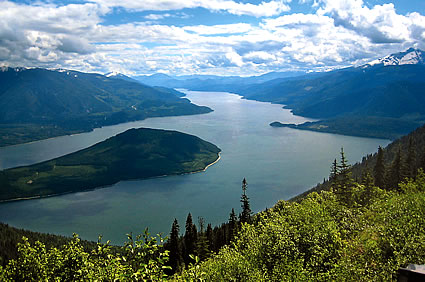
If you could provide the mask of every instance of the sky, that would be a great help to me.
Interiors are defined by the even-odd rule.
[[[172,75],[204,74],[225,75],[259,75],[273,71],[325,71],[355,65],[360,65],[372,60],[413,47],[425,50],[425,0],[197,0],[36,0],[8,1],[0,0],[0,66],[58,68],[100,73],[117,72],[131,76],[161,73]]]

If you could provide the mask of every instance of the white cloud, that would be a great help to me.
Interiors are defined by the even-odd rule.
[[[290,7],[282,1],[272,0],[268,2],[262,2],[257,5],[246,3],[237,2],[229,0],[148,0],[138,1],[130,0],[91,0],[94,2],[109,8],[118,7],[122,7],[126,9],[138,11],[162,11],[179,10],[187,8],[204,8],[213,11],[222,11],[236,15],[248,15],[258,17],[268,17],[277,15],[290,10]],[[286,0],[285,2],[290,2],[290,0]]]
[[[57,6],[50,4],[25,5],[0,0],[0,65],[55,67],[70,68],[85,71],[107,72],[113,70],[132,75],[159,72],[178,74],[187,74],[195,72],[222,74],[256,74],[274,70],[297,69],[325,69],[363,63],[365,58],[381,57],[414,45],[425,49],[425,17],[417,13],[398,15],[393,5],[379,5],[368,9],[361,0],[320,0],[321,7],[316,14],[291,14],[279,15],[290,1],[268,1],[256,5],[226,0],[153,1],[97,0],[89,3]],[[163,25],[151,22],[131,22],[124,24],[104,24],[105,17],[119,15],[114,7],[123,7],[129,11],[133,10],[148,11],[146,18],[155,21],[165,18],[187,17],[180,11],[169,11],[192,7],[201,7],[214,11],[259,16],[272,15],[261,19],[253,19],[250,23],[238,22],[210,25],[203,24],[184,26]],[[318,2],[309,0],[313,5]]]
[[[336,25],[352,30],[359,34],[364,36],[370,39],[372,43],[398,43],[410,40],[411,38],[409,27],[414,24],[410,18],[402,15],[397,14],[393,4],[376,5],[371,9],[365,6],[362,0],[320,0],[325,6],[319,10],[319,14],[326,14],[333,18]]]
[[[172,15],[168,13],[164,13],[166,14],[150,14],[144,17],[147,19],[152,20],[158,20],[163,19],[169,17],[173,16]]]
[[[204,35],[230,34],[243,33],[245,33],[251,30],[252,30],[252,26],[249,24],[241,23],[237,23],[235,24],[220,25],[206,26],[205,25],[191,26],[183,27],[183,30],[187,31],[191,31],[197,34]]]

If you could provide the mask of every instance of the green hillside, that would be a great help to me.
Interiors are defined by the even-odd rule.
[[[174,90],[160,87],[155,88],[133,81],[107,77],[99,74],[92,74],[65,70],[55,71],[43,69],[18,69],[7,68],[0,71],[0,146],[16,144],[67,134],[92,130],[93,128],[125,122],[144,119],[150,117],[207,113],[213,111],[207,107],[203,107],[192,104],[188,99],[181,98],[182,94]]]
[[[34,197],[86,190],[116,183],[122,180],[147,178],[173,174],[177,174],[200,171],[218,159],[219,148],[212,144],[194,136],[172,131],[145,129],[131,129],[83,150],[48,161],[28,166],[4,170],[0,172],[0,200],[6,200],[30,197]]]
[[[320,121],[297,126],[291,125],[285,125],[295,128],[325,132],[359,136],[394,139],[406,134],[425,123],[425,111],[423,106],[425,102],[425,78],[423,74],[425,70],[425,65],[403,65],[399,66],[380,66],[351,68],[320,74],[314,74],[288,79],[271,81],[242,89],[241,92],[245,98],[282,104],[298,115],[320,119]]]

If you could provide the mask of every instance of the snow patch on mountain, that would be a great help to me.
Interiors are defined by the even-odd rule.
[[[406,51],[394,54],[372,61],[365,65],[366,67],[369,66],[380,65],[389,66],[404,65],[421,64],[425,64],[425,52],[421,50],[415,48],[411,48]]]

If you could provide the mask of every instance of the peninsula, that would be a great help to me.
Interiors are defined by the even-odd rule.
[[[167,175],[173,175],[201,171],[218,160],[220,149],[216,146],[195,136],[173,131],[141,128],[139,129],[131,129],[87,148],[58,158],[32,165],[9,169],[0,172],[0,201],[40,197],[92,189],[114,184],[123,180],[142,179]]]

